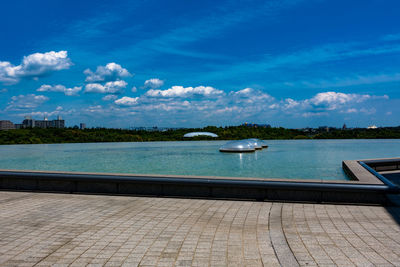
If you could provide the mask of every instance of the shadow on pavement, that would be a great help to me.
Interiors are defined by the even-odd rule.
[[[400,225],[400,194],[395,194],[397,195],[389,195],[388,198],[389,198],[391,202],[386,208],[398,225]],[[385,174],[383,175],[393,183],[399,186],[400,188],[400,173],[396,172],[398,173]]]

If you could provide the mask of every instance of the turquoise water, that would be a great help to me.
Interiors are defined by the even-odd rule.
[[[0,146],[0,169],[71,171],[86,172],[99,172],[145,174],[165,174],[215,176],[278,178],[296,178],[324,180],[335,179],[339,180],[348,179],[342,170],[341,164],[343,160],[388,157],[400,157],[400,140],[266,140],[269,148],[253,153],[236,154],[219,152],[218,148],[226,141],[196,141],[174,142],[109,143],[69,144],[12,145]]]

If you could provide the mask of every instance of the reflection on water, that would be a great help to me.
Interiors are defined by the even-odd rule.
[[[323,179],[347,179],[341,168],[342,160],[399,156],[400,146],[400,140],[267,140],[268,148],[251,153],[238,154],[234,153],[222,153],[217,150],[226,141],[196,141],[172,142],[115,143],[65,144],[35,145],[14,145],[0,146],[0,169],[22,169],[45,170],[97,172],[110,172],[148,174],[168,174],[191,175],[249,177]]]

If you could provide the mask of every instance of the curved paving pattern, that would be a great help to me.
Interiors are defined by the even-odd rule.
[[[393,216],[400,218],[399,207],[387,208],[376,206],[331,205],[214,200],[81,195],[12,192],[0,192],[0,266],[86,266],[138,266],[323,266],[400,266],[400,228]]]

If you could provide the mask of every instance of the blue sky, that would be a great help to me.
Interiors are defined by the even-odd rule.
[[[63,116],[70,127],[83,121],[89,126],[123,127],[144,126],[183,127],[238,125],[244,122],[263,123],[292,128],[315,127],[320,125],[362,127],[374,124],[381,126],[400,126],[400,22],[399,17],[400,3],[394,0],[332,1],[317,0],[235,1],[26,1],[17,0],[2,3],[0,22],[2,26],[0,48],[0,118],[20,122],[26,114],[37,118]]]

